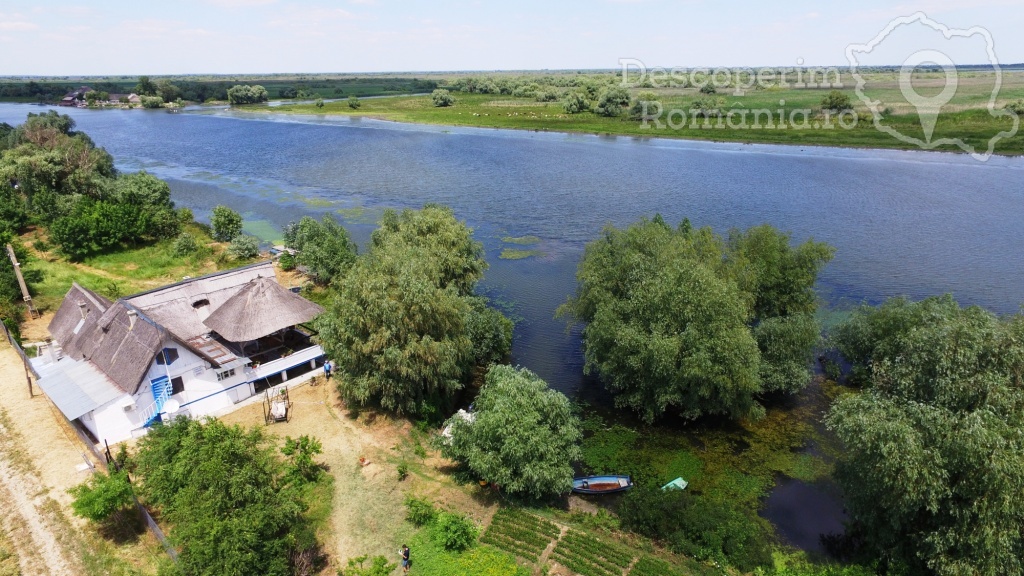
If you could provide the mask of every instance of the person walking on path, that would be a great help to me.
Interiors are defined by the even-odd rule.
[[[330,380],[333,367],[330,360],[325,360],[323,367],[324,374],[326,380]]]
[[[400,552],[402,559],[401,564],[403,569],[403,573],[408,573],[411,564],[410,557],[410,550],[407,545],[403,544],[401,548]]]

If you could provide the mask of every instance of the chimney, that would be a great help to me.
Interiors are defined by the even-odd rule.
[[[133,309],[129,309],[127,313],[129,321],[129,330],[133,329],[136,322],[137,317],[138,313]]]
[[[86,303],[83,301],[78,301],[78,303],[77,304],[80,310],[81,316],[83,320],[86,319],[87,313],[86,307]]]

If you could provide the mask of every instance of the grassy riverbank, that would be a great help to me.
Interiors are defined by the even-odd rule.
[[[255,108],[275,113],[363,116],[412,123],[648,137],[656,137],[751,143],[904,149],[921,149],[875,128],[869,113],[857,97],[851,84],[841,90],[851,98],[858,116],[855,127],[845,129],[834,118],[828,123],[818,112],[827,89],[768,88],[737,95],[727,89],[713,96],[723,114],[733,111],[732,121],[727,117],[695,120],[689,113],[695,100],[706,97],[693,88],[653,89],[664,111],[660,117],[647,123],[623,117],[605,117],[589,112],[566,114],[560,101],[539,102],[534,99],[505,95],[455,93],[455,106],[436,108],[429,96],[404,96],[361,100],[359,108],[353,109],[344,101],[327,102],[321,109],[313,104],[287,104],[272,108]],[[984,153],[992,136],[1012,128],[1012,119],[991,117],[986,108],[994,79],[989,72],[962,73],[955,97],[941,111],[932,140],[958,138]],[[883,123],[911,137],[923,139],[923,130],[916,109],[907,104],[900,91],[897,71],[873,75],[866,95],[881,102],[889,110]],[[997,108],[1024,97],[1024,71],[1004,72]],[[998,142],[994,151],[1004,155],[1024,155],[1024,139],[1020,135]],[[913,81],[921,94],[930,95],[940,78],[937,74],[921,74]],[[956,145],[937,146],[935,150],[961,152]],[[686,110],[685,122],[679,115],[669,115],[671,110]],[[814,111],[805,117],[801,110]],[[644,90],[633,89],[633,96]]]

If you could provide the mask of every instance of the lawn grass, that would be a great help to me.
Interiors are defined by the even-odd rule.
[[[324,115],[366,116],[402,122],[458,126],[466,126],[648,137],[657,137],[753,143],[906,149],[919,149],[916,145],[899,140],[875,128],[866,108],[862,105],[850,84],[840,90],[850,96],[860,117],[854,129],[813,125],[822,119],[810,116],[805,124],[799,112],[793,123],[800,127],[792,127],[789,120],[794,110],[819,109],[827,89],[772,88],[748,91],[740,96],[727,91],[713,96],[722,110],[772,110],[774,121],[755,123],[753,114],[747,116],[746,127],[717,120],[692,122],[689,114],[684,125],[676,129],[668,124],[668,112],[662,117],[663,127],[622,117],[604,117],[591,113],[565,114],[560,102],[537,102],[532,99],[500,95],[455,93],[456,103],[452,107],[434,108],[430,96],[405,96],[363,100],[359,110],[353,110],[344,102],[328,102],[320,109],[311,104],[296,104],[260,109],[267,112]],[[978,72],[962,76],[955,98],[942,111],[932,139],[958,138],[984,152],[990,138],[1012,126],[1010,119],[991,117],[984,108],[991,92],[990,73]],[[922,137],[923,133],[917,112],[902,97],[895,72],[884,72],[871,76],[866,95],[883,103],[883,107],[892,110],[883,121],[909,136]],[[654,90],[665,111],[675,109],[689,111],[699,95],[693,88]],[[997,108],[1024,96],[1024,71],[1005,72]],[[1000,140],[996,147],[996,153],[1011,155],[1024,154],[1024,138],[1018,137]],[[930,74],[920,74],[914,81],[926,84],[934,80]],[[952,144],[940,146],[936,150],[960,152],[959,148]],[[779,110],[787,120],[785,129],[778,127]]]
[[[45,243],[45,234],[36,228],[28,231],[20,237],[33,256],[23,266],[37,307],[42,311],[56,310],[73,281],[108,298],[114,299],[181,280],[186,276],[195,277],[222,269],[248,263],[231,261],[224,252],[226,246],[213,241],[201,226],[191,225],[186,229],[196,237],[202,249],[193,255],[178,256],[173,253],[174,240],[165,240],[148,245],[126,248],[120,251],[99,254],[75,263],[56,253]]]

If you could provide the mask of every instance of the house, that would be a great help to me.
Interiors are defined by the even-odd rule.
[[[106,102],[108,105],[141,104],[141,98],[135,93],[128,94],[110,93]]]
[[[76,106],[85,99],[85,94],[93,90],[91,87],[86,86],[82,86],[66,94],[58,104],[62,106]]]
[[[298,326],[319,315],[324,309],[276,283],[272,262],[264,262],[188,280],[111,301],[74,282],[49,326],[53,342],[32,361],[42,389],[70,421],[80,424],[100,442],[115,443],[144,434],[153,423],[179,416],[199,417],[224,413],[234,405],[274,385],[322,365],[324,351],[310,340],[310,333]]]

